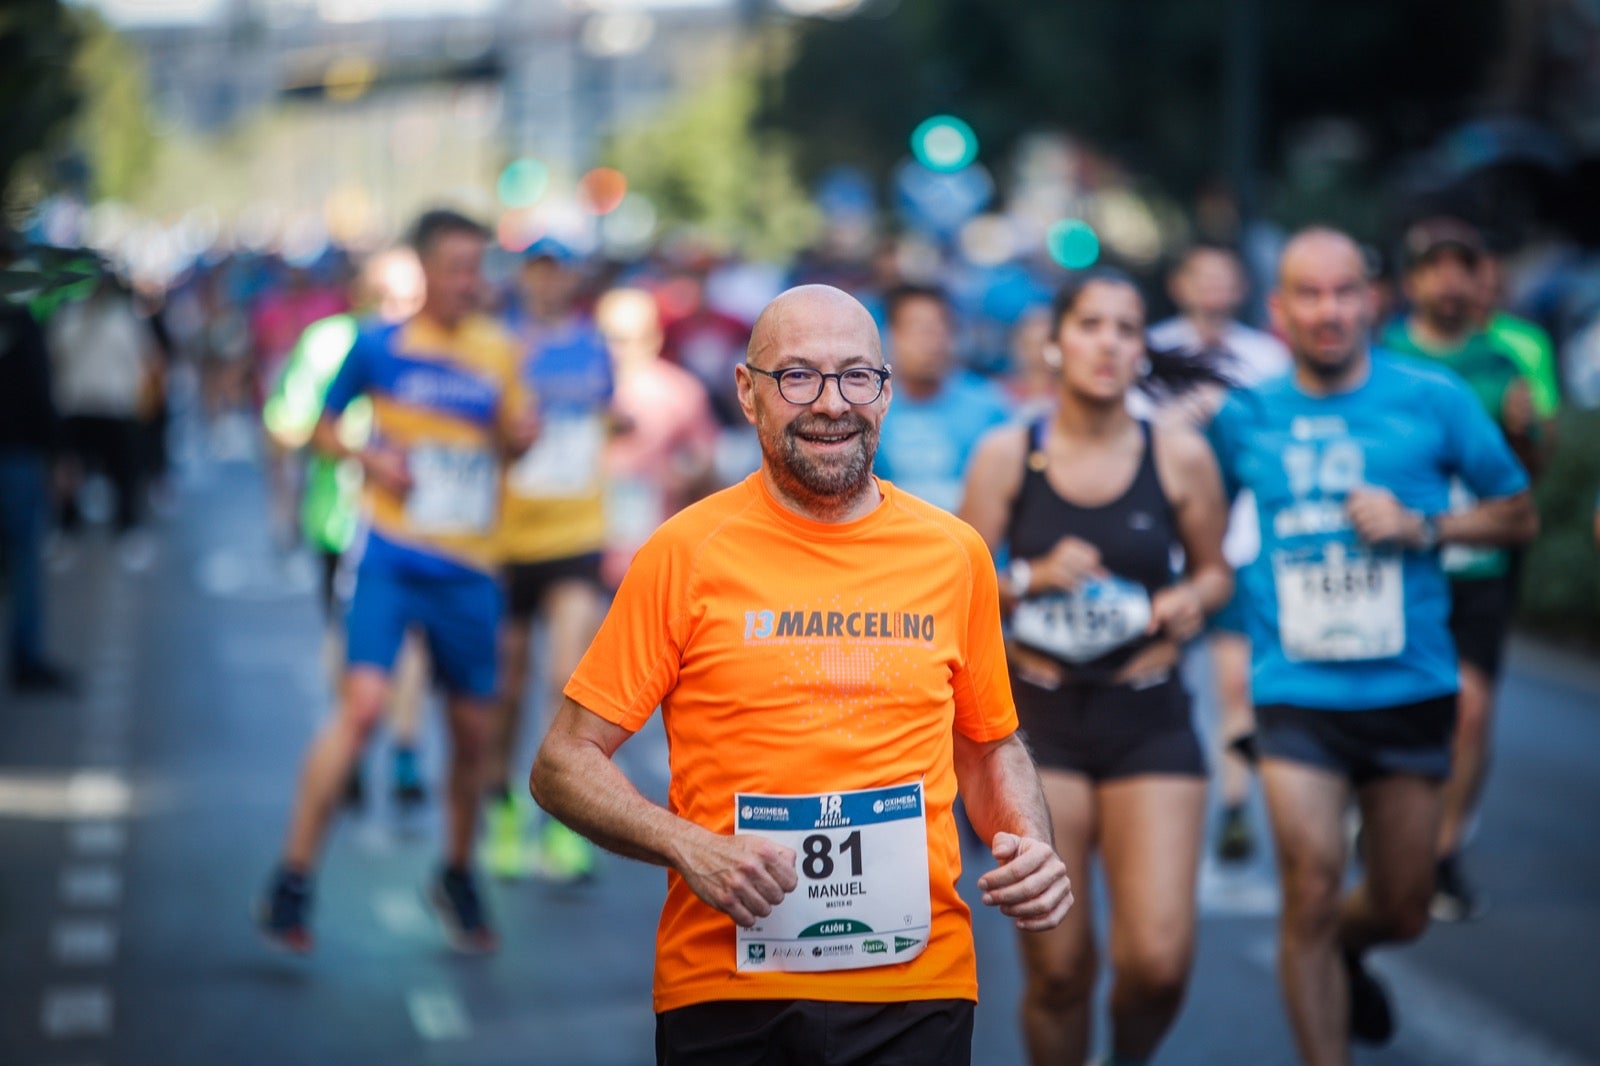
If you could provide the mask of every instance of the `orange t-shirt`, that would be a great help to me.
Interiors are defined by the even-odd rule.
[[[690,507],[665,523],[636,555],[599,633],[565,689],[567,696],[608,721],[637,732],[660,704],[671,752],[670,811],[716,833],[733,833],[735,794],[802,795],[924,783],[932,924],[926,950],[907,962],[862,969],[809,973],[736,970],[734,921],[699,900],[680,876],[671,871],[657,939],[654,1003],[657,1012],[716,1000],[793,999],[871,1002],[978,997],[969,911],[955,890],[961,867],[954,802],[953,729],[978,743],[1007,738],[1018,726],[1004,658],[995,570],[982,539],[961,520],[879,481],[884,498],[871,514],[849,523],[818,523],[792,513],[771,496],[758,473]]]

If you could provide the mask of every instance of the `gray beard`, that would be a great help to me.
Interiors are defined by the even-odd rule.
[[[832,424],[836,426],[843,424],[859,432],[856,449],[834,462],[818,462],[805,456],[801,451],[798,433],[805,426],[797,421],[786,427],[780,453],[774,455],[763,438],[762,449],[767,465],[778,487],[797,500],[804,500],[823,510],[842,509],[855,502],[871,483],[871,468],[878,441],[877,431],[864,419],[848,419]],[[812,429],[820,428],[814,420],[808,426]]]

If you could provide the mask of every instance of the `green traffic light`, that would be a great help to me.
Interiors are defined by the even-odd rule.
[[[918,162],[928,169],[943,173],[959,171],[973,162],[978,154],[978,140],[971,126],[962,120],[951,115],[937,115],[927,119],[917,126],[911,137],[911,149]]]

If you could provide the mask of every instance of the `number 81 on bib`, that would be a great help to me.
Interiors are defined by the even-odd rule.
[[[735,832],[759,834],[797,852],[798,887],[751,929],[736,928],[736,969],[742,971],[833,971],[891,965],[913,959],[925,949],[931,922],[926,822],[921,782],[879,789],[795,796],[735,795]]]

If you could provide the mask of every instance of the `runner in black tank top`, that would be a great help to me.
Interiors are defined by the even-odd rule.
[[[1206,792],[1204,761],[1177,671],[1182,642],[1200,633],[1206,615],[1226,603],[1233,583],[1220,549],[1227,514],[1214,458],[1206,442],[1189,429],[1139,423],[1127,410],[1128,389],[1174,369],[1210,382],[1208,360],[1147,350],[1143,302],[1127,276],[1096,270],[1058,296],[1051,320],[1060,375],[1057,412],[1046,421],[997,429],[981,444],[970,466],[961,514],[1009,564],[1000,579],[1011,614],[1012,682],[1021,724],[1033,749],[1053,819],[1057,848],[1077,886],[1091,886],[1088,866],[1097,843],[1106,869],[1117,968],[1112,996],[1111,1047],[1116,1063],[1142,1063],[1153,1055],[1178,1012],[1192,955],[1197,872]],[[1083,1062],[1089,1051],[1089,1016],[1095,982],[1094,907],[1079,906],[1054,930],[1020,938],[1025,969],[1024,1036],[1034,1063]],[[1172,573],[1173,547],[1183,549],[1186,573]]]
[[[1143,452],[1132,482],[1120,496],[1101,506],[1085,506],[1065,498],[1050,485],[1044,446],[1050,422],[1044,418],[1029,427],[1030,445],[1021,488],[1014,501],[1006,540],[1013,558],[1030,559],[1048,555],[1063,534],[1070,534],[1097,548],[1106,577],[1090,581],[1075,594],[1054,591],[1028,597],[1012,621],[1015,641],[1064,662],[1076,682],[1108,682],[1156,637],[1147,632],[1152,598],[1173,582],[1174,549],[1181,547],[1172,510],[1157,473],[1151,426],[1142,421]]]

